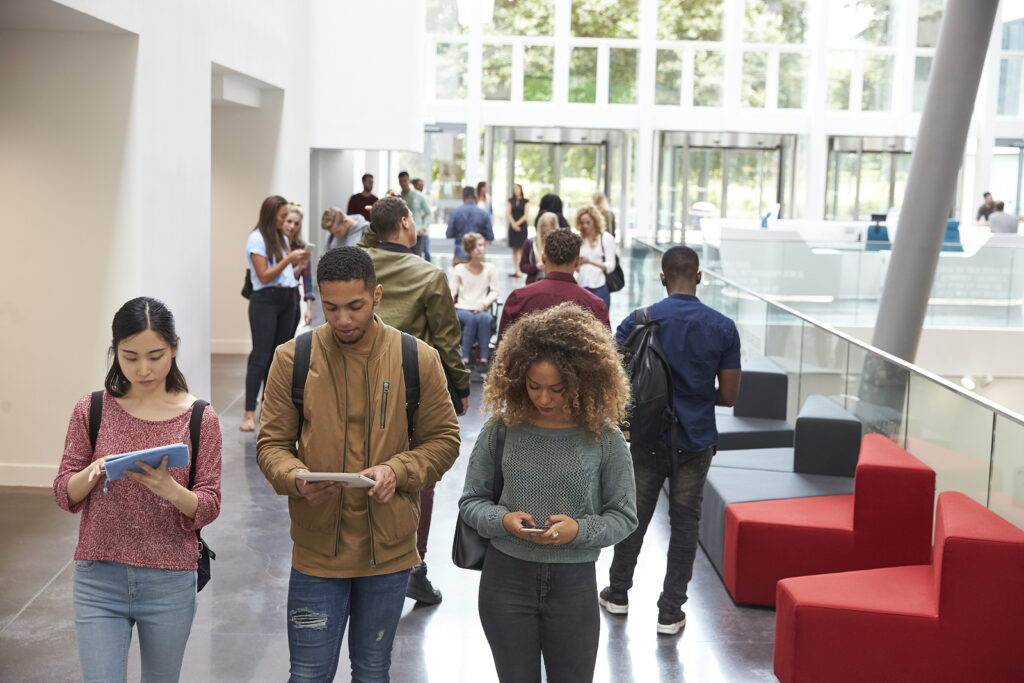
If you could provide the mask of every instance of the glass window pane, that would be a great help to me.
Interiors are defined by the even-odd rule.
[[[724,0],[658,0],[658,28],[657,39],[662,40],[693,40],[716,41],[722,40]]]
[[[553,90],[552,86],[554,63],[554,47],[548,46],[525,46],[524,51],[524,71],[523,94],[524,101],[551,101]]]
[[[892,153],[892,162],[895,166],[894,179],[893,202],[896,207],[901,207],[903,203],[903,198],[909,173],[911,157],[911,153]]]
[[[484,45],[482,49],[482,94],[484,100],[511,100],[512,45]]]
[[[569,102],[592,103],[596,102],[597,48],[577,47],[571,50],[570,57]]]
[[[777,108],[798,109],[804,107],[804,85],[807,59],[805,55],[793,53],[779,53],[778,97]]]
[[[710,50],[696,50],[694,54],[693,95],[693,106],[714,107],[721,107],[722,93],[723,63],[722,52]]]
[[[945,0],[918,0],[917,43],[918,47],[936,47]]]
[[[923,110],[924,101],[925,101],[933,58],[920,56],[915,58],[915,69],[912,102],[912,111],[919,112]]]
[[[855,214],[857,171],[857,153],[832,150],[829,156],[829,165],[827,173],[826,198],[826,216],[835,219],[855,219]]]
[[[891,181],[891,154],[880,152],[863,152],[861,161],[860,182],[858,212],[860,220],[870,220],[871,214],[884,214],[888,212],[889,206],[889,196]]]
[[[679,51],[671,50],[658,50],[656,64],[656,79],[655,104],[664,105],[680,105],[681,78],[682,72],[682,56]]]
[[[687,182],[687,195],[688,211],[692,220],[694,216],[702,214],[706,216],[717,217],[722,216],[722,194],[723,178],[722,151],[718,149],[700,148],[690,148],[689,162],[690,166],[689,175]],[[698,202],[708,202],[714,207],[713,211],[702,212],[699,208],[695,211],[693,206]]]
[[[563,201],[564,215],[572,222],[576,210],[582,206],[591,204],[594,192],[599,189],[599,179],[604,177],[604,161],[603,148],[593,145],[562,145],[559,194]]]
[[[435,98],[442,100],[450,100],[465,99],[467,92],[466,84],[468,65],[468,45],[464,43],[438,43],[436,47],[435,82]]]
[[[428,142],[431,152],[431,198],[435,204],[439,201],[446,200],[461,200],[461,184],[465,174],[465,133],[440,132],[428,134]]]
[[[638,49],[627,49],[611,48],[609,52],[609,84],[608,101],[612,104],[636,104],[636,88],[638,61]]]
[[[862,111],[887,111],[891,109],[894,58],[890,56],[866,56],[863,61],[862,74],[862,98],[861,107]]]
[[[1020,108],[1022,73],[1024,69],[1024,58],[1017,57],[1002,58],[1000,64],[1000,81],[997,111],[998,115],[1017,116],[1020,112]]]
[[[746,0],[744,39],[749,42],[800,44],[804,42],[809,27],[809,3],[804,0]]]
[[[542,196],[554,191],[554,168],[555,162],[554,145],[548,144],[525,144],[515,143],[514,148],[515,157],[514,166],[514,182],[520,183],[523,187],[525,197],[531,199],[533,204],[537,204]]]
[[[1009,21],[1003,21],[1002,45],[1002,49],[1007,50],[1024,50],[1024,17],[1019,17]],[[1013,12],[1015,8],[1006,7],[1003,11]],[[1001,3],[1005,6],[1009,3]]]
[[[828,87],[826,107],[835,110],[849,110],[850,84],[853,62],[855,54],[851,52],[831,52],[828,57],[827,67],[828,73]]]
[[[743,52],[743,66],[741,90],[740,97],[742,106],[762,108],[765,106],[765,95],[767,72],[767,54],[760,52]]]
[[[894,44],[894,33],[896,8],[891,0],[829,0],[828,15],[828,45],[834,47],[853,44],[858,45],[885,46]]]
[[[732,218],[761,218],[775,202],[777,193],[778,163],[777,152],[773,151],[750,149],[729,149],[727,153],[728,163],[727,206],[725,216]]]
[[[540,36],[552,35],[554,27],[554,0],[495,0],[493,4],[493,14],[491,22],[484,26],[484,33],[499,35]]]
[[[461,34],[466,33],[466,27],[458,23],[458,0],[426,0],[426,29],[428,33],[441,34]]]
[[[571,34],[576,37],[615,38],[636,38],[638,33],[639,0],[572,0],[571,11]]]

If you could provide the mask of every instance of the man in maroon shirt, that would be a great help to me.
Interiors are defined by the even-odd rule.
[[[362,176],[363,191],[352,195],[349,200],[346,213],[349,215],[358,214],[363,215],[368,222],[370,219],[370,207],[379,200],[372,192],[374,181],[373,175],[367,173]]]
[[[542,259],[545,267],[543,279],[512,291],[504,304],[500,321],[497,344],[499,344],[504,331],[519,318],[530,313],[551,307],[566,301],[571,301],[591,311],[598,320],[610,327],[607,307],[601,299],[576,283],[573,274],[579,263],[579,254],[582,238],[568,229],[558,229],[550,234],[545,241],[545,247]]]

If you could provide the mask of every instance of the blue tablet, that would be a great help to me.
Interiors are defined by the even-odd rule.
[[[151,467],[158,468],[164,455],[168,456],[168,469],[188,466],[190,462],[189,457],[188,447],[184,442],[170,445],[123,454],[108,456],[104,463],[107,480],[115,480],[126,476],[127,471],[143,472],[144,471],[133,463],[139,461],[144,462]]]

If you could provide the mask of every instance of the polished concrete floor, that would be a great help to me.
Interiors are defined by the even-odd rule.
[[[275,495],[255,463],[255,435],[240,433],[245,357],[215,355],[212,361],[212,403],[220,415],[223,434],[223,506],[220,518],[203,533],[219,556],[213,564],[213,580],[201,594],[182,674],[182,681],[284,681],[288,674],[285,607],[290,556],[286,500]],[[735,606],[701,550],[698,554],[686,607],[688,627],[677,637],[656,636],[657,600],[665,563],[668,528],[664,499],[651,525],[640,560],[628,618],[601,614],[602,632],[596,680],[617,683],[751,681],[772,681],[773,610]],[[0,681],[80,681],[72,611],[72,556],[76,542],[78,518],[57,509],[49,490],[5,488],[0,494],[0,598]],[[407,600],[393,651],[392,680],[402,682],[482,683],[495,680],[492,659],[477,616],[478,573],[454,568],[448,556],[468,457],[483,419],[479,412],[479,385],[474,385],[470,413],[462,419],[462,455],[437,488],[433,525],[427,558],[433,582],[445,593],[442,604],[424,609]],[[613,326],[631,306],[626,296],[613,295]],[[129,680],[140,680],[137,638],[129,660]],[[604,585],[611,553],[606,550],[598,562],[599,585]],[[345,647],[337,680],[349,680]],[[510,260],[498,252],[499,273],[509,272]],[[519,283],[502,275],[503,291]]]

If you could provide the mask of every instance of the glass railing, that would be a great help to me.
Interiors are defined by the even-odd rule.
[[[792,423],[808,395],[823,395],[861,420],[867,433],[883,433],[936,471],[936,493],[953,489],[962,492],[1024,529],[1024,417],[917,366],[910,364],[718,273],[702,268],[703,276],[697,294],[702,301],[736,321],[744,357],[764,356],[772,360],[787,374],[789,382],[787,417]],[[646,286],[640,296],[649,303],[665,296],[657,276],[663,246],[645,245],[650,254],[643,262]]]
[[[723,234],[721,238],[702,244],[702,263],[730,280],[759,293],[766,298],[792,307],[820,321],[839,326],[874,325],[891,254],[889,243],[857,242],[818,242],[799,239],[737,239]],[[945,245],[937,266],[925,322],[926,327],[962,328],[967,327],[1024,328],[1024,242],[1018,238],[1004,239],[998,236],[989,243],[974,246],[952,243]]]

